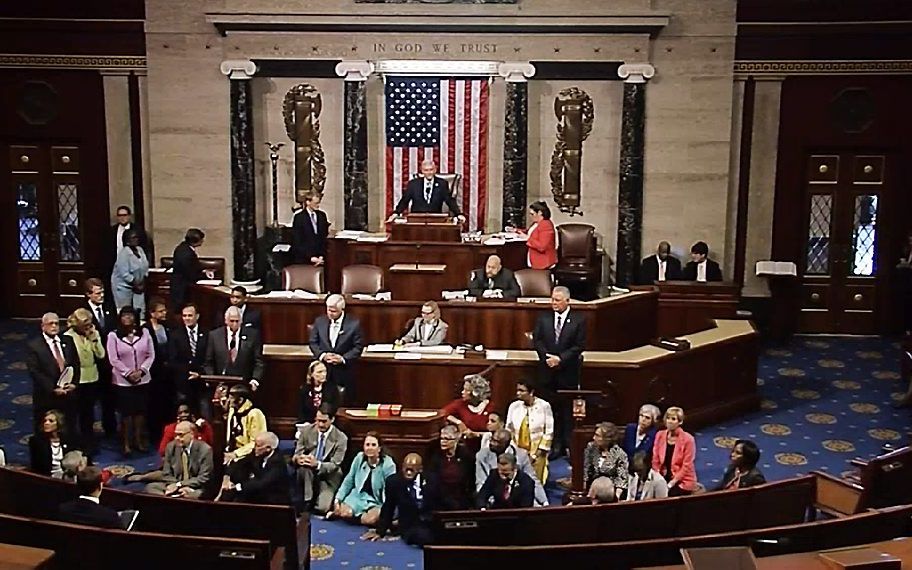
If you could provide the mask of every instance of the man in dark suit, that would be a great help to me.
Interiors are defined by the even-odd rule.
[[[720,267],[716,262],[708,258],[709,247],[704,241],[697,241],[691,248],[691,261],[687,263],[682,273],[682,279],[687,281],[708,282],[717,282],[723,279]]]
[[[298,211],[294,216],[292,224],[292,256],[294,264],[307,264],[317,266],[321,266],[325,264],[328,231],[330,224],[325,213],[319,209],[322,199],[322,195],[315,193],[307,193],[305,197],[304,208]]]
[[[119,321],[118,315],[113,306],[106,297],[104,284],[102,280],[97,278],[89,278],[84,283],[84,293],[86,300],[83,306],[91,313],[94,327],[100,336],[101,344],[106,347],[107,338],[110,333],[114,331]],[[112,371],[109,359],[105,356],[95,360],[99,375],[97,390],[97,396],[101,403],[102,415],[102,426],[107,437],[116,437],[117,433],[116,406],[112,378]],[[80,405],[94,407],[94,402],[85,402]]]
[[[199,499],[213,475],[213,450],[206,442],[196,439],[196,425],[189,421],[180,421],[175,427],[175,438],[165,447],[160,480],[146,484],[146,493],[186,498]]]
[[[575,389],[579,387],[581,363],[581,355],[586,343],[586,323],[583,315],[570,309],[570,293],[566,287],[558,286],[553,289],[551,297],[552,311],[539,315],[533,333],[533,343],[539,358],[540,385],[553,392],[562,389]],[[558,456],[569,449],[572,426],[570,405],[560,397],[553,396],[549,398],[554,405],[555,425],[555,436],[552,448],[552,456]]]
[[[398,514],[399,532],[404,542],[419,547],[432,542],[432,533],[430,529],[431,513],[438,508],[436,480],[423,472],[422,457],[416,453],[410,453],[404,458],[400,472],[389,476],[385,482],[385,498],[376,528],[366,533],[363,537],[371,542],[386,536],[392,526],[394,515]]]
[[[311,328],[309,346],[314,357],[327,365],[329,375],[327,379],[337,385],[342,393],[343,400],[351,401],[354,396],[354,367],[363,350],[362,332],[360,322],[344,312],[346,304],[343,295],[333,294],[326,299],[326,315],[317,318]],[[344,391],[348,391],[347,397]]]
[[[192,228],[187,230],[184,241],[177,245],[173,253],[173,263],[170,284],[170,294],[173,307],[178,311],[188,300],[189,287],[198,280],[208,277],[202,270],[196,250],[204,243],[205,234],[200,229]]]
[[[192,380],[204,372],[204,366],[209,336],[208,331],[199,325],[199,312],[195,304],[189,303],[182,308],[181,317],[183,325],[174,329],[169,336],[168,343],[169,358],[168,363],[180,398],[190,403],[194,410],[199,411],[199,399],[202,392],[200,383]]]
[[[80,497],[62,504],[58,508],[59,520],[69,523],[113,529],[123,529],[123,524],[117,511],[99,504],[99,499],[103,488],[101,468],[93,466],[87,466],[76,474],[76,487]]]
[[[524,508],[533,506],[535,485],[531,477],[517,469],[517,464],[515,456],[506,453],[499,455],[497,469],[491,471],[478,493],[476,503],[479,508],[485,509]]]
[[[521,292],[513,271],[503,267],[499,255],[490,255],[484,268],[480,268],[473,271],[468,285],[470,295],[487,299],[492,298],[500,298],[513,300],[520,296]]]
[[[42,335],[28,342],[27,368],[33,382],[33,419],[36,433],[40,433],[44,413],[52,408],[63,412],[68,425],[59,427],[72,435],[77,433],[75,424],[77,405],[76,387],[79,383],[80,369],[79,359],[72,337],[59,334],[59,316],[54,313],[44,313],[41,322]],[[67,367],[72,368],[74,374],[72,383],[65,387],[58,387],[58,382],[62,373]]]
[[[242,331],[240,311],[235,305],[225,311],[225,326],[209,332],[204,369],[208,375],[240,376],[250,383],[251,390],[256,390],[263,376],[264,366],[259,330],[251,328]]]
[[[261,315],[260,311],[251,307],[247,303],[247,298],[248,294],[246,288],[242,286],[233,286],[229,299],[230,305],[238,308],[241,313],[241,327],[245,329],[249,327],[261,332]]]
[[[279,438],[273,432],[264,432],[257,435],[255,439],[254,452],[231,464],[222,486],[221,500],[238,502],[287,505],[291,504],[290,495],[290,482],[285,458],[278,452]]]
[[[657,281],[664,281],[677,280],[681,278],[681,266],[680,262],[677,258],[670,254],[671,247],[668,242],[662,240],[659,244],[655,255],[644,258],[641,263],[639,274],[639,284],[644,285],[651,285]]]
[[[456,200],[451,194],[447,181],[442,178],[436,176],[438,166],[431,160],[426,160],[421,163],[420,169],[422,176],[410,180],[389,221],[408,210],[414,213],[442,213],[444,202],[448,207],[450,214],[464,221],[464,217],[460,213],[460,209]]]

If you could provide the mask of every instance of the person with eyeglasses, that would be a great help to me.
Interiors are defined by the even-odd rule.
[[[458,510],[471,508],[474,491],[474,476],[475,464],[474,452],[465,445],[459,445],[460,436],[458,428],[453,425],[445,425],[440,431],[440,447],[430,458],[428,469],[428,473],[432,475],[438,483],[439,499],[438,509],[443,510]]]
[[[448,329],[448,324],[441,319],[439,305],[434,301],[427,301],[422,305],[420,317],[412,320],[408,331],[403,337],[398,340],[398,343],[405,344],[417,343],[421,346],[435,346],[443,344],[446,339]]]

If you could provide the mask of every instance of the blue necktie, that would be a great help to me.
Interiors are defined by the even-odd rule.
[[[324,448],[325,438],[325,433],[321,433],[319,437],[318,444],[316,450],[315,456],[318,461],[322,461],[323,459]]]

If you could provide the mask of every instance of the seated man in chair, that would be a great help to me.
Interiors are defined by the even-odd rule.
[[[437,167],[433,160],[424,160],[421,164],[420,169],[422,176],[410,180],[405,191],[391,216],[387,221],[392,221],[395,217],[403,214],[407,209],[414,213],[442,213],[445,202],[450,213],[461,222],[466,219],[461,215],[459,206],[455,198],[451,193],[447,181],[437,175]]]
[[[514,300],[521,295],[520,288],[512,271],[502,266],[500,257],[492,254],[488,259],[484,268],[480,268],[473,271],[468,287],[470,295],[485,298],[500,298]]]
[[[691,248],[691,257],[692,261],[688,262],[683,270],[682,279],[687,281],[708,282],[713,282],[722,281],[723,279],[719,264],[708,258],[709,249],[707,244],[702,241],[697,241]]]

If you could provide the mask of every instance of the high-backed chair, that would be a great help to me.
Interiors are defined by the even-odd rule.
[[[523,297],[550,297],[553,286],[552,276],[549,270],[543,269],[523,269],[513,272]]]
[[[381,268],[374,265],[358,264],[344,267],[342,271],[342,279],[341,292],[343,295],[350,294],[363,294],[374,295],[383,290],[384,285],[383,280],[383,273]]]
[[[596,249],[597,245],[594,226],[586,224],[569,223],[557,226],[558,236],[558,262],[554,270],[557,281],[562,284],[583,283],[594,286],[599,283],[601,270]]]
[[[282,289],[287,290],[294,290],[299,289],[317,294],[321,294],[325,292],[324,285],[324,268],[306,264],[295,264],[284,267],[282,271]]]

